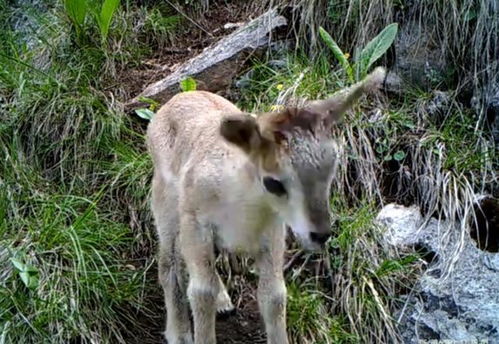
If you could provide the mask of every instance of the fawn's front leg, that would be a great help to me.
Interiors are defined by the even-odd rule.
[[[287,344],[288,340],[286,330],[286,288],[283,276],[283,258],[285,246],[285,232],[277,229],[271,233],[268,241],[262,248],[258,255],[257,260],[259,271],[258,297],[259,307],[265,323],[268,344]]]
[[[206,233],[204,228],[198,223],[194,215],[188,213],[181,216],[181,223],[180,240],[181,250],[185,260],[189,274],[189,281],[187,292],[192,312],[194,325],[194,340],[195,344],[216,344],[215,330],[216,310],[216,302],[220,287],[214,264],[213,237]]]

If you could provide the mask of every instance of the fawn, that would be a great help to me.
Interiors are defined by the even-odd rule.
[[[378,88],[384,82],[385,70],[379,67],[360,82],[328,99],[309,102],[300,108],[290,108],[257,116],[241,112],[235,105],[220,96],[204,91],[183,92],[175,96],[159,110],[148,127],[147,140],[154,164],[154,175],[152,183],[152,208],[159,237],[159,279],[164,289],[167,317],[165,336],[169,344],[216,344],[215,329],[216,312],[230,311],[234,308],[224,285],[215,268],[215,247],[253,255],[259,271],[258,296],[259,308],[264,320],[268,344],[288,344],[286,329],[286,288],[283,276],[286,226],[289,226],[304,248],[314,250],[323,248],[331,232],[329,204],[330,184],[335,173],[338,148],[331,135],[331,126],[364,93]],[[194,328],[194,337],[191,330],[189,307],[192,312]]]

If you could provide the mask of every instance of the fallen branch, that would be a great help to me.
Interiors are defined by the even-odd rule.
[[[198,83],[199,89],[215,92],[222,90],[228,87],[243,65],[242,61],[252,52],[270,42],[270,33],[276,28],[286,25],[286,19],[278,15],[277,11],[273,9],[256,18],[212,46],[207,48],[200,54],[184,63],[169,76],[150,85],[140,94],[125,105],[128,111],[146,105],[138,99],[142,97],[151,98],[161,103],[165,103],[174,95],[180,91],[179,86],[180,81],[187,77],[194,77]]]

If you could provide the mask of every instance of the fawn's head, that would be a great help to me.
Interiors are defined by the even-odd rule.
[[[323,247],[331,233],[329,202],[331,184],[336,168],[338,150],[331,134],[331,125],[364,93],[377,88],[384,81],[385,73],[384,68],[378,68],[364,80],[328,99],[310,102],[302,108],[288,108],[280,112],[263,114],[255,118],[247,114],[230,115],[224,118],[220,130],[223,137],[229,142],[238,146],[248,155],[255,166],[263,189],[268,196],[269,202],[272,207],[292,230],[305,248],[315,250]]]

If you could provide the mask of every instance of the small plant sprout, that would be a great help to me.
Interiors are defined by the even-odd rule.
[[[25,263],[21,260],[17,258],[12,257],[10,260],[12,264],[17,271],[22,281],[28,289],[34,289],[38,287],[39,278],[38,277],[38,269],[34,266],[30,264]]]
[[[187,77],[180,82],[180,87],[182,91],[182,92],[195,91],[197,88],[197,84],[195,80],[191,77]]]

